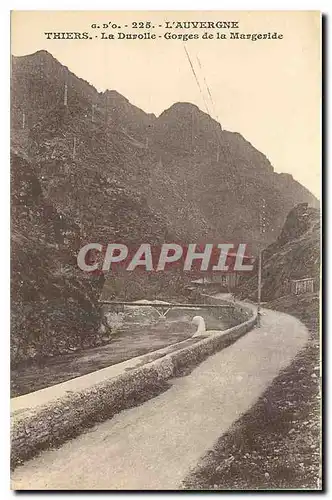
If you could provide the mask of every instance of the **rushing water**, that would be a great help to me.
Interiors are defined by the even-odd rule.
[[[222,309],[210,309],[201,307],[193,308],[178,307],[172,308],[163,316],[157,309],[152,306],[126,306],[124,312],[120,313],[110,312],[106,313],[107,323],[112,332],[117,333],[126,332],[130,331],[134,334],[137,330],[141,331],[143,326],[146,333],[151,332],[157,332],[160,334],[163,332],[178,334],[183,333],[190,335],[195,334],[196,326],[191,323],[194,316],[202,316],[205,322],[206,330],[222,330],[228,328],[222,316]]]

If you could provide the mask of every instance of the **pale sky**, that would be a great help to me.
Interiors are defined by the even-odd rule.
[[[279,32],[285,36],[280,40],[188,40],[186,46],[196,70],[211,115],[220,122],[224,129],[238,132],[269,158],[276,172],[288,172],[319,198],[320,194],[321,150],[320,108],[321,102],[320,16],[317,12],[249,12],[239,11],[169,12],[37,11],[14,11],[12,15],[12,54],[18,56],[29,54],[42,49],[47,50],[79,77],[88,81],[100,91],[115,89],[144,111],[158,115],[178,101],[192,102],[207,111],[185,53],[183,41],[160,38],[153,40],[104,40],[94,37],[104,31],[110,32],[139,33],[150,32],[162,36],[165,32],[182,33],[226,33],[238,31],[242,33]],[[216,29],[188,30],[158,28],[166,21],[196,21],[239,20],[239,30]],[[93,40],[47,40],[43,32],[89,32]],[[93,23],[101,24],[110,21],[119,25],[122,29],[108,30],[90,28]],[[130,24],[136,21],[151,21],[155,29],[131,29]],[[204,82],[203,74],[211,91],[215,107],[213,110]]]

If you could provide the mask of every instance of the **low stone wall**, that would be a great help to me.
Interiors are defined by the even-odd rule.
[[[101,382],[85,389],[70,393],[61,398],[27,412],[23,412],[12,418],[11,463],[13,467],[34,456],[42,450],[59,445],[83,432],[87,428],[97,423],[108,419],[123,410],[137,405],[161,393],[169,387],[167,381],[173,377],[185,374],[212,354],[217,352],[231,344],[247,332],[252,329],[256,322],[256,313],[251,318],[245,322],[222,332],[216,332],[196,343],[132,370],[124,372],[117,376]]]
[[[236,323],[241,323],[253,316],[253,308],[252,308],[237,301],[221,299],[219,298],[204,294],[206,295],[201,295],[207,303],[216,305],[223,304],[231,306],[229,309],[225,309],[223,312],[224,315],[232,315]]]

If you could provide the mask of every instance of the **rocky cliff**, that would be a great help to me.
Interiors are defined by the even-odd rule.
[[[270,302],[280,297],[290,295],[290,281],[308,278],[314,278],[314,290],[319,292],[320,282],[320,215],[319,210],[302,203],[293,208],[288,215],[281,231],[277,239],[262,252],[262,300]],[[239,297],[257,300],[257,262],[252,277],[243,280],[238,291]]]
[[[263,195],[265,199],[268,229],[263,243],[268,246],[280,230],[287,213],[297,204],[303,202],[316,205],[317,201],[312,194],[289,175],[275,173],[268,159],[239,134],[226,131],[208,115],[190,103],[176,103],[158,117],[144,112],[114,90],[99,93],[92,85],[79,78],[47,52],[40,51],[31,55],[12,58],[11,98],[12,192],[12,262],[13,284],[12,299],[14,347],[16,357],[29,357],[30,347],[39,353],[56,349],[60,337],[66,345],[81,345],[81,335],[85,338],[98,329],[96,302],[101,292],[102,278],[84,276],[77,269],[75,258],[79,246],[88,242],[123,242],[131,246],[144,242],[154,244],[170,241],[186,244],[190,242],[247,242],[254,253],[260,240],[259,229],[259,214]],[[108,277],[106,289],[112,295],[124,296],[120,278],[114,288]],[[130,293],[135,287],[130,286],[132,277],[128,276],[123,286]],[[149,293],[149,281],[136,289]],[[153,291],[163,288],[153,279]],[[24,207],[23,198],[29,208]]]

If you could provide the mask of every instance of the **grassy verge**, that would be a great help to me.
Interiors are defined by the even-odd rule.
[[[320,465],[321,461],[320,444],[320,365],[319,318],[319,303],[317,295],[311,294],[298,297],[285,297],[266,306],[289,313],[299,318],[310,329],[310,337],[306,346],[286,369],[278,376],[253,407],[237,421],[225,435],[221,437],[214,448],[206,455],[197,468],[185,481],[183,485],[184,489],[247,490],[272,489],[320,489]]]

